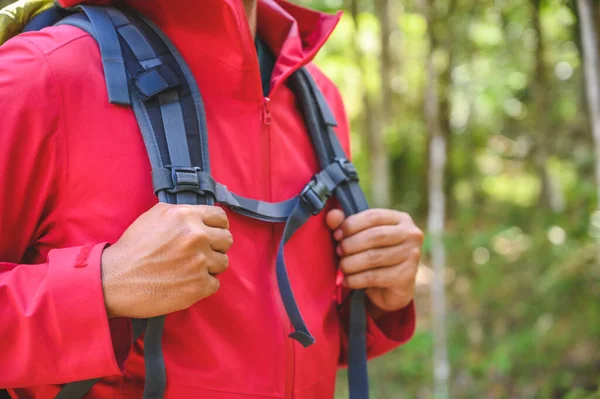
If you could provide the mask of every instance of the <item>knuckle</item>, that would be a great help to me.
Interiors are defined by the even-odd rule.
[[[381,227],[382,228],[377,228],[372,230],[370,240],[370,242],[374,244],[378,244],[383,241],[385,241],[388,235],[388,233],[386,229]]]
[[[166,212],[172,205],[163,202],[159,202],[151,209],[154,210],[163,213],[161,212]]]
[[[229,220],[228,219],[226,211],[222,208],[218,206],[212,206],[211,208],[215,215],[225,221]]]
[[[378,224],[381,217],[381,210],[375,209],[368,211],[365,216],[370,225],[374,225]]]
[[[210,208],[218,215],[226,218],[227,216],[225,210],[219,206],[211,206]]]
[[[347,287],[352,289],[356,289],[360,287],[359,282],[360,284],[360,278],[355,276],[349,276],[345,279]]]
[[[353,229],[353,218],[351,217],[344,220],[344,221],[340,227],[345,236],[349,236]]]
[[[347,274],[351,272],[352,270],[351,266],[351,262],[348,258],[344,258],[340,260],[339,265],[342,271],[342,272]]]
[[[420,247],[416,247],[410,250],[410,257],[417,262],[420,261],[421,255],[421,249]]]
[[[377,286],[379,282],[379,279],[375,273],[365,273],[364,277],[363,277],[365,285],[370,287],[373,286]]]
[[[408,213],[400,211],[395,211],[396,215],[397,213],[398,218],[401,222],[408,223],[412,222],[412,218]]]
[[[226,243],[227,249],[231,248],[232,244],[233,246],[234,241],[232,233],[228,230],[226,230]]]
[[[220,288],[220,281],[217,279],[213,279],[213,283],[211,284],[210,285],[209,296],[214,294],[217,293]]]
[[[207,230],[204,225],[199,226],[195,225],[197,226],[192,226],[193,235],[195,240],[207,241],[209,238],[209,234]]]
[[[226,255],[224,255],[223,266],[223,271],[227,270],[229,267],[230,261],[228,256]]]
[[[351,249],[351,245],[350,245],[348,240],[343,240],[339,243],[339,247],[341,250],[343,255],[344,254],[349,254]]]
[[[381,251],[375,250],[376,249],[371,249],[366,252],[366,258],[369,265],[377,265],[381,260]]]
[[[191,223],[194,218],[190,217],[190,207],[186,205],[170,205],[166,210],[166,216],[173,222],[182,225],[192,224]]]
[[[419,228],[415,226],[414,231],[413,229],[412,235],[416,241],[422,244],[424,240],[424,235],[423,231]]]
[[[167,204],[163,204],[165,205],[159,209],[163,212],[164,212],[164,216],[169,218],[173,218],[176,219],[180,217],[180,214],[181,208],[178,206]]]
[[[205,253],[199,252],[196,256],[196,265],[198,265],[200,269],[201,270],[207,267],[208,259],[208,258]]]

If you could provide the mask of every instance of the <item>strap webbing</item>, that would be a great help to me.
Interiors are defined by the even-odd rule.
[[[302,69],[291,77],[290,83],[294,89],[302,110],[320,163],[322,167],[328,164],[335,158],[346,157],[333,128],[337,124],[334,117],[318,87],[306,69]],[[351,292],[350,308],[348,368],[348,384],[351,399],[369,399],[367,360],[365,294],[363,289]],[[368,203],[357,181],[350,181],[341,185],[335,190],[335,194],[343,209],[346,216],[354,214],[368,209]]]
[[[305,347],[312,345],[316,341],[308,329],[301,314],[295,299],[285,264],[285,256],[284,249],[285,245],[296,231],[308,221],[313,214],[307,203],[301,200],[298,200],[290,215],[284,229],[283,235],[279,245],[276,263],[276,276],[281,297],[289,319],[293,326],[294,330],[289,336]]]
[[[94,36],[99,44],[105,76],[107,89],[110,103],[125,105],[130,105],[130,100],[127,79],[123,57],[119,41],[111,20],[105,9],[99,6],[86,6],[80,7],[88,17],[91,23],[94,32]]]
[[[241,196],[232,192],[225,186],[215,181],[208,173],[192,168],[162,168],[153,170],[153,182],[155,193],[159,193],[165,191],[172,193],[184,191],[201,194],[209,194],[214,198],[215,202],[226,206],[235,212],[255,219],[270,222],[285,222],[288,218],[292,210],[296,203],[296,198],[275,203],[271,203],[252,199]]]

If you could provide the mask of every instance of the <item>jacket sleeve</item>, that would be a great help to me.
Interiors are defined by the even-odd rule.
[[[416,320],[414,302],[412,302],[406,307],[398,311],[388,313],[382,316],[376,321],[372,317],[367,314],[367,355],[369,359],[375,358],[388,352],[409,341],[414,334]],[[340,366],[347,366],[348,342],[349,310],[349,301],[345,301],[343,305],[339,308],[340,318],[342,324],[342,328]]]
[[[415,330],[416,319],[414,303],[410,303],[407,307],[401,310],[383,315],[376,322],[369,315],[367,322],[367,354],[370,359],[381,355],[395,348],[411,339]],[[311,71],[327,100],[338,122],[336,133],[349,158],[351,158],[350,137],[349,123],[345,108],[339,90],[326,76],[313,65],[311,65]],[[342,366],[347,365],[348,333],[349,317],[349,302],[342,300],[348,296],[348,291],[340,287],[342,279],[338,278],[338,303],[345,303],[339,307],[340,320],[342,324],[342,333],[341,340],[342,348],[340,362]]]
[[[128,353],[129,342],[121,342],[113,347],[112,336],[131,336],[129,323],[124,320],[108,321],[102,291],[100,262],[105,243],[90,243],[70,248],[52,249],[48,237],[53,236],[53,224],[58,216],[61,190],[66,174],[60,94],[44,56],[28,39],[14,38],[0,48],[0,243],[0,387],[26,387],[38,385],[63,383],[121,373],[119,363]]]

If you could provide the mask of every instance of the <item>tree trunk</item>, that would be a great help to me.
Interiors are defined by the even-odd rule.
[[[424,108],[427,127],[430,135],[429,160],[429,197],[428,230],[431,241],[431,260],[434,272],[432,284],[432,321],[434,337],[434,399],[447,399],[449,395],[448,383],[450,372],[448,356],[446,333],[445,264],[445,248],[443,240],[445,221],[445,202],[444,179],[447,151],[447,144],[440,117],[440,106],[438,88],[438,79],[433,60],[434,47],[433,0],[423,0],[422,5],[428,24],[429,55],[427,59],[427,81],[424,96]]]
[[[535,73],[533,88],[535,109],[532,126],[535,146],[532,156],[534,164],[541,182],[541,189],[539,199],[540,209],[549,209],[556,213],[563,211],[565,206],[564,195],[558,181],[554,179],[549,169],[548,161],[550,150],[551,137],[549,115],[550,99],[548,73],[544,57],[545,52],[542,26],[540,22],[541,16],[540,0],[532,0],[533,12],[532,18],[534,29],[538,38],[535,54]]]
[[[597,212],[600,212],[600,68],[598,34],[596,23],[596,13],[595,2],[592,0],[577,0],[580,30],[584,55],[583,59],[586,84],[587,101],[595,153],[596,194]],[[600,262],[600,244],[598,247],[597,262]]]

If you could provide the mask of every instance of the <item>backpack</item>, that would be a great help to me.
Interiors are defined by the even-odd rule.
[[[200,91],[188,66],[168,38],[149,20],[129,9],[101,6],[84,5],[67,10],[54,6],[36,10],[35,16],[21,31],[31,31],[54,25],[71,25],[84,30],[96,40],[100,50],[106,82],[109,103],[133,108],[151,162],[153,187],[160,202],[179,204],[223,205],[235,212],[251,218],[273,223],[286,223],[278,251],[276,265],[276,276],[281,297],[294,331],[290,336],[306,348],[315,342],[296,303],[285,265],[284,245],[310,217],[322,211],[329,198],[335,195],[347,216],[369,208],[358,182],[357,171],[348,159],[333,130],[337,123],[322,93],[306,68],[300,69],[289,78],[289,84],[296,96],[322,170],[312,178],[298,195],[285,201],[273,203],[242,197],[211,177],[207,138],[206,120]],[[349,295],[350,307],[348,385],[351,399],[368,399],[368,386],[366,344],[366,314],[363,290],[355,290]],[[161,345],[165,316],[132,321],[134,342],[144,334],[144,354],[146,374],[143,399],[163,399],[166,383],[166,374]],[[81,399],[99,379],[65,383],[56,399]]]

